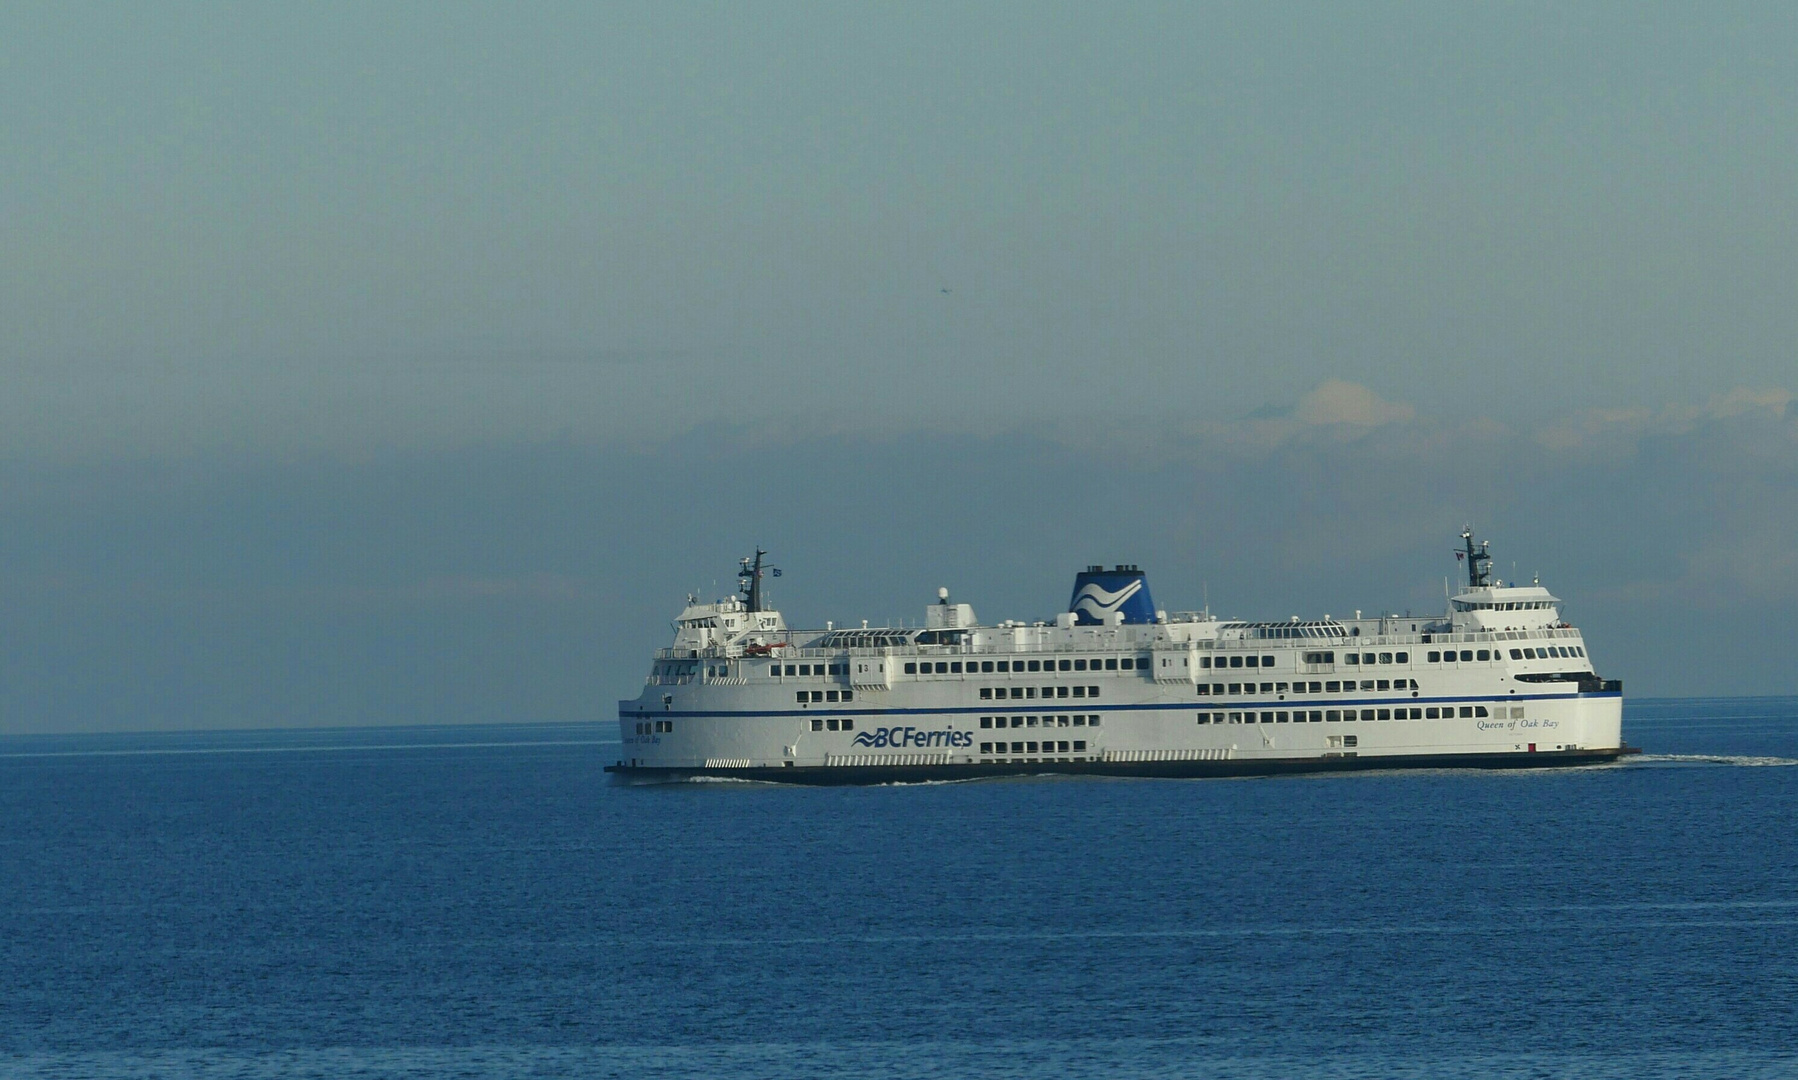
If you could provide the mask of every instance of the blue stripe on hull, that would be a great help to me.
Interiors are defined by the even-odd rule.
[[[839,708],[827,703],[789,710],[669,710],[620,701],[620,716],[654,716],[664,718],[743,717],[803,717],[815,715],[852,716],[1049,714],[1100,711],[1111,713],[1134,711],[1207,711],[1226,709],[1354,708],[1455,704],[1490,704],[1500,702],[1552,701],[1621,698],[1621,691],[1601,691],[1586,693],[1414,698],[1356,699],[1285,699],[1270,703],[1261,698],[1247,700],[1239,699],[1195,698],[1183,703],[1150,703],[1120,704],[1091,699],[1076,702],[1032,705],[994,702],[971,707],[911,708]]]

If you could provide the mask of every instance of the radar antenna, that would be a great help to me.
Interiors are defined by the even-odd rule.
[[[763,559],[767,552],[757,547],[753,558],[747,557],[740,559],[740,568],[738,575],[740,580],[739,591],[745,598],[747,610],[752,613],[763,611],[761,581],[765,572],[777,577],[781,575],[781,571],[773,566],[764,567]]]
[[[1488,552],[1489,541],[1480,541],[1476,550],[1471,527],[1464,527],[1461,537],[1464,542],[1464,547],[1454,552],[1458,561],[1464,560],[1467,564],[1469,586],[1473,588],[1487,587],[1491,585],[1490,568],[1492,560]]]

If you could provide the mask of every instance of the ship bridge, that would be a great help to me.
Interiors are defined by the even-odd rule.
[[[1466,590],[1451,598],[1451,621],[1458,632],[1529,630],[1559,626],[1562,622],[1558,607],[1561,601],[1546,589],[1536,585],[1518,587],[1497,584]]]

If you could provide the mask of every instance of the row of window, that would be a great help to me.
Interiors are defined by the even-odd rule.
[[[635,734],[642,735],[665,733],[672,733],[673,721],[669,720],[659,720],[651,722],[638,722],[635,726]]]
[[[1055,671],[1148,670],[1148,659],[1124,658],[1073,658],[1054,660],[906,662],[904,674],[959,674]],[[770,677],[832,677],[846,674],[847,665],[836,663],[770,665]],[[1200,656],[1200,668],[1273,668],[1277,660],[1274,655]],[[1574,658],[1586,656],[1582,647],[1550,646],[1509,650],[1511,659]],[[1355,666],[1409,663],[1407,651],[1387,652],[1343,653],[1342,663]],[[1491,650],[1459,650],[1458,662],[1486,662],[1496,658]],[[1334,650],[1303,653],[1305,664],[1334,664],[1337,656]],[[1457,662],[1457,651],[1427,652],[1428,663]],[[706,668],[709,677],[724,677],[729,669],[722,666]]]
[[[1034,699],[1038,697],[1038,687],[981,687],[979,693],[980,700],[1013,700]],[[1100,696],[1100,689],[1098,685],[1074,686],[1042,686],[1040,697],[1045,698],[1079,698],[1096,699]]]
[[[1580,647],[1573,647],[1551,646],[1553,647],[1520,648],[1513,648],[1509,650],[1512,659],[1537,659],[1585,657],[1584,649]]]
[[[1084,740],[1058,741],[1036,742],[1025,741],[1001,742],[980,742],[980,754],[1028,754],[1085,753],[1087,745]]]
[[[800,676],[840,676],[849,672],[849,666],[842,663],[789,663],[786,667],[787,677]],[[777,664],[767,670],[770,676],[779,676],[782,665]]]
[[[813,691],[799,690],[796,694],[796,699],[799,704],[850,702],[854,700],[852,690],[843,690]]]
[[[820,719],[811,719],[811,730],[816,731],[854,731],[853,718],[838,718]]]
[[[1232,655],[1227,657],[1221,656],[1214,658],[1210,656],[1200,656],[1199,664],[1200,668],[1223,667],[1243,668],[1270,667],[1275,666],[1275,657],[1271,655],[1249,656]]]
[[[1469,602],[1456,600],[1452,602],[1455,609],[1460,611],[1477,610],[1499,610],[1503,611],[1522,610],[1542,610],[1554,606],[1550,601],[1504,602]]]
[[[1101,726],[1101,716],[1094,714],[1086,715],[1076,714],[1071,717],[1067,715],[1029,716],[984,716],[979,718],[979,728],[1036,727],[1040,722],[1043,727],[1066,727]]]
[[[1390,680],[1340,680],[1305,682],[1297,682],[1206,684],[1201,682],[1196,688],[1198,695],[1237,695],[1272,694],[1338,693],[1364,691],[1419,690],[1416,680],[1402,678]]]
[[[1123,657],[1119,658],[1075,658],[1040,660],[959,661],[906,662],[903,669],[905,674],[1020,673],[1025,672],[1086,671],[1149,670],[1148,658]]]
[[[1197,714],[1197,724],[1307,723],[1400,720],[1411,720],[1455,718],[1457,713],[1462,718],[1487,718],[1487,706],[1443,706],[1439,707],[1409,707],[1366,709],[1321,710],[1201,712]]]

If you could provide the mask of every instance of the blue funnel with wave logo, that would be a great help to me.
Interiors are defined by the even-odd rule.
[[[1090,566],[1077,575],[1068,610],[1075,615],[1077,625],[1104,625],[1112,623],[1114,614],[1121,614],[1124,624],[1151,624],[1156,622],[1156,610],[1147,585],[1146,576],[1137,566],[1119,565],[1108,571],[1102,566]]]

